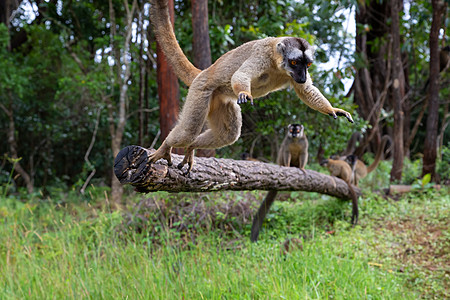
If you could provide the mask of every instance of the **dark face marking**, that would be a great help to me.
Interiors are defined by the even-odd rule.
[[[288,127],[288,133],[289,137],[294,138],[301,137],[303,136],[303,132],[304,128],[303,125],[299,124],[290,124]]]
[[[278,49],[283,56],[283,67],[296,82],[302,84],[306,82],[307,78],[307,69],[311,66],[313,59],[313,49],[306,40],[299,38],[285,38],[283,42],[278,45]]]
[[[349,163],[350,167],[351,165],[352,167],[353,168],[357,160],[357,156],[356,156],[352,154],[353,155],[348,155],[345,160]]]
[[[321,166],[327,167],[328,165],[328,159],[323,159],[320,163]]]
[[[302,60],[302,58],[297,58],[293,60],[288,60],[289,64],[289,72],[291,77],[298,83],[302,84],[306,82],[307,78],[307,64],[305,64]]]

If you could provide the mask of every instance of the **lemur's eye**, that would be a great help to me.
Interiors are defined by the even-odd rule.
[[[291,65],[295,65],[294,66],[298,63],[294,60],[292,60],[291,63]]]
[[[310,62],[308,64],[307,62],[307,67],[309,67],[313,64]]]

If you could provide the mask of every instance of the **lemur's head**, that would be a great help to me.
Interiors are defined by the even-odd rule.
[[[304,126],[300,124],[291,124],[289,125],[288,126],[288,136],[291,138],[299,138],[303,137],[304,133]]]
[[[277,49],[282,56],[283,56],[282,67],[296,82],[302,84],[306,82],[307,78],[307,70],[311,65],[313,61],[314,50],[310,44],[305,40],[301,38],[287,37],[277,44]]]

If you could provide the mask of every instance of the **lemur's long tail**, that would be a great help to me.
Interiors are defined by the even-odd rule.
[[[186,85],[190,86],[192,82],[201,71],[201,70],[195,67],[187,58],[180,47],[176,39],[170,19],[168,7],[168,0],[151,0],[150,17],[157,40],[171,66],[176,74]]]

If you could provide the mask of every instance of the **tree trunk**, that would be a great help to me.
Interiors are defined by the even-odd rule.
[[[194,65],[198,68],[202,70],[208,68],[211,64],[211,56],[208,19],[208,0],[192,0],[191,4],[193,35],[193,57]],[[215,155],[215,149],[197,149],[195,155],[201,157],[211,157]],[[206,130],[206,125],[203,129],[203,131]]]
[[[198,68],[202,70],[208,68],[211,64],[211,58],[210,43],[208,21],[208,0],[192,0],[192,9],[191,7],[192,15],[193,37],[193,55],[194,65]]]
[[[189,176],[184,176],[182,171],[174,167],[169,167],[163,159],[152,164],[148,164],[148,155],[154,151],[137,146],[128,146],[120,151],[115,160],[115,174],[122,184],[132,184],[138,192],[145,193],[155,191],[184,192],[203,192],[225,190],[268,190],[291,191],[298,190],[321,193],[344,199],[351,199],[351,193],[346,182],[338,178],[323,174],[310,170],[303,171],[297,168],[277,166],[278,165],[252,161],[238,161],[229,159],[203,158],[196,157],[194,167]],[[181,162],[183,156],[172,154],[172,161],[174,166]],[[360,190],[354,186],[357,195],[361,194]]]
[[[144,145],[144,136],[145,132],[144,125],[144,116],[145,118],[144,108],[146,108],[144,99],[145,95],[145,87],[147,83],[146,78],[146,63],[144,60],[144,41],[145,37],[144,28],[144,22],[143,17],[144,13],[141,7],[138,14],[138,33],[140,37],[139,54],[139,82],[138,105],[139,109],[138,118],[139,123],[138,132],[138,140],[140,145]]]
[[[113,175],[111,179],[111,198],[112,204],[115,208],[119,208],[120,207],[122,203],[123,187],[119,181],[115,175],[114,177],[114,168],[113,170]],[[115,153],[119,153],[119,148],[117,147],[117,143],[113,141],[112,146],[113,156]]]
[[[109,4],[111,25],[111,31],[110,35],[111,39],[111,46],[114,54],[115,64],[118,71],[115,75],[115,79],[119,84],[119,99],[118,107],[114,108],[109,98],[107,98],[107,101],[109,128],[111,136],[111,148],[114,158],[120,150],[120,146],[122,141],[126,123],[126,116],[127,108],[126,104],[128,87],[128,82],[130,77],[131,71],[130,61],[127,54],[129,53],[132,33],[132,25],[134,13],[138,2],[134,0],[130,11],[127,0],[124,1],[124,5],[126,9],[126,29],[123,47],[122,58],[120,54],[120,49],[114,44],[116,32],[115,27],[116,27],[114,7],[113,8],[112,0],[109,0]],[[118,207],[121,205],[123,192],[123,188],[113,174],[112,178],[111,187],[112,204]],[[117,125],[114,116],[114,109],[116,109],[118,117]]]
[[[363,155],[366,147],[370,144],[370,148],[374,151],[378,148],[381,141],[382,129],[383,125],[379,121],[379,117],[385,101],[388,88],[390,84],[390,64],[386,59],[390,48],[386,38],[389,28],[386,24],[390,16],[389,1],[359,1],[357,11],[355,15],[357,25],[356,40],[356,54],[361,57],[364,63],[357,71],[355,75],[354,90],[354,101],[358,106],[357,111],[360,116],[369,121],[371,128],[365,136],[362,142],[356,150],[355,154],[359,156]],[[377,44],[377,47],[367,46],[371,44]]]
[[[437,136],[438,132],[439,106],[439,31],[441,27],[443,11],[445,6],[443,1],[436,0],[432,0],[433,15],[430,33],[430,77],[428,94],[429,96],[429,107],[428,111],[424,149],[423,165],[422,176],[429,173],[431,174],[432,180],[436,179],[435,169],[436,165],[437,150]]]
[[[179,86],[178,79],[166,59],[161,48],[157,44],[157,71],[158,93],[160,109],[160,119],[161,139],[164,140],[174,126],[177,120],[179,111]],[[173,0],[169,0],[169,10],[172,24],[174,24],[174,5]]]
[[[391,96],[394,113],[393,161],[390,180],[393,181],[400,181],[402,176],[403,163],[404,157],[404,148],[403,127],[404,123],[403,104],[403,100],[405,96],[405,80],[401,56],[400,41],[400,26],[399,22],[400,14],[400,8],[402,5],[402,0],[397,0],[395,1],[391,1],[391,18],[392,22],[391,25],[392,47],[392,79],[393,83],[391,87]]]
[[[404,91],[405,95],[403,98],[402,109],[404,118],[403,119],[404,123],[403,124],[403,134],[404,142],[403,146],[404,150],[404,157],[410,158],[410,147],[409,139],[411,132],[411,105],[410,101],[411,97],[410,92],[409,72],[410,72],[408,63],[403,63],[408,61],[408,57],[405,52],[401,52],[401,57],[403,68],[402,67],[404,78]],[[404,43],[403,39],[401,42]]]
[[[7,135],[10,152],[10,156],[14,161],[15,166],[14,167],[15,171],[21,176],[25,183],[28,193],[32,194],[33,190],[33,181],[29,175],[22,166],[19,161],[17,140],[15,136],[16,129],[15,128],[14,114],[12,106],[12,96],[10,91],[9,94],[10,101],[9,105],[9,109],[5,107],[1,102],[0,106],[8,117],[9,121],[9,126],[7,131]]]

